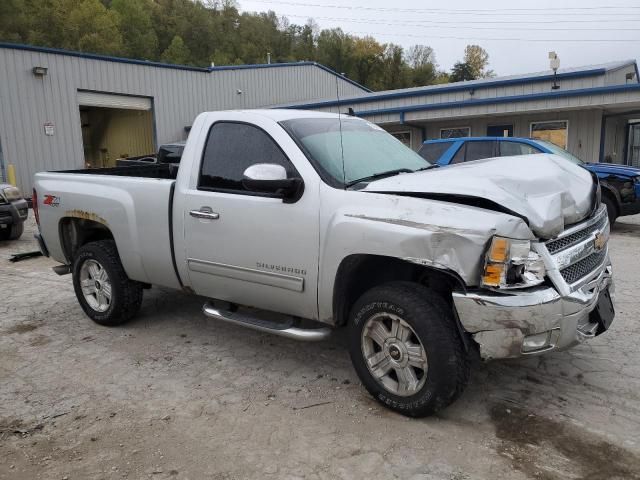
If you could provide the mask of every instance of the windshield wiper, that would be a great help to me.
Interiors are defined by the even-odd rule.
[[[348,188],[354,185],[367,181],[388,177],[396,175],[402,173],[412,173],[415,171],[407,168],[400,168],[396,169],[378,173],[359,179],[348,182],[345,184],[345,188]]]
[[[418,172],[423,171],[434,168],[441,166],[438,164],[431,164],[424,167],[414,170],[412,171],[414,172]]]

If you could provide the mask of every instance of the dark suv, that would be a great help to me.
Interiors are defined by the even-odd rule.
[[[0,183],[0,240],[14,240],[19,238],[23,232],[23,224],[28,215],[28,206],[27,201],[23,198],[19,189],[9,184]]]

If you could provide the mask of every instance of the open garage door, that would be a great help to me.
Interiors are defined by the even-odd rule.
[[[77,97],[80,113],[85,163],[86,168],[98,168],[115,166],[116,159],[155,154],[152,102],[150,98],[96,92],[78,91]]]

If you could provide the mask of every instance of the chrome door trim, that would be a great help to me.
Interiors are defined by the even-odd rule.
[[[270,286],[298,292],[303,292],[304,288],[304,278],[249,268],[190,258],[188,258],[187,262],[189,270],[196,272],[247,282]]]

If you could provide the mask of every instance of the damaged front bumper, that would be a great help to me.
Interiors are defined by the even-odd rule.
[[[463,327],[479,345],[481,358],[485,359],[512,358],[568,348],[594,337],[607,329],[613,317],[602,319],[599,310],[604,303],[601,297],[614,294],[611,266],[608,262],[598,276],[582,286],[563,296],[554,287],[540,287],[526,291],[512,292],[504,294],[482,290],[453,293],[454,304]]]

